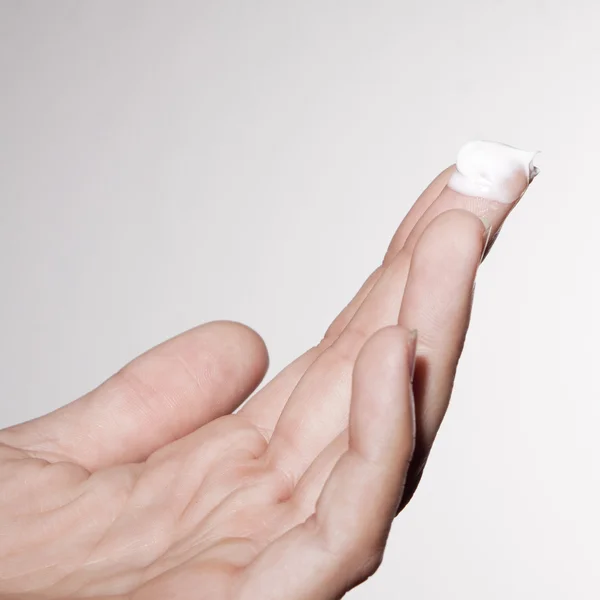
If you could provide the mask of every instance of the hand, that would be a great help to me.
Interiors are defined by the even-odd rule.
[[[287,367],[233,415],[260,382],[267,368],[267,353],[260,337],[242,325],[223,322],[206,324],[173,339],[142,355],[90,394],[46,416],[0,432],[0,596],[11,598],[106,598],[136,600],[246,599],[329,600],[339,597],[373,573],[379,565],[393,517],[413,493],[448,404],[456,368],[467,329],[475,277],[487,244],[514,205],[466,197],[446,187],[452,167],[437,177],[417,201],[394,236],[384,260],[330,327],[322,341]],[[414,387],[411,383],[415,349],[414,330],[418,330]]]

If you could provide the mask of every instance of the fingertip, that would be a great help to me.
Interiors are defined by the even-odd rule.
[[[417,199],[398,228],[390,242],[389,246],[383,261],[384,266],[388,264],[400,250],[410,236],[413,229],[422,217],[430,208],[446,187],[455,170],[455,165],[450,165],[436,176]]]
[[[452,176],[456,169],[456,165],[453,163],[442,170],[431,182],[429,187],[433,187],[438,188],[438,193],[442,191],[443,188],[445,188]]]
[[[378,372],[382,377],[387,373],[396,377],[404,371],[410,372],[416,340],[416,330],[410,330],[400,325],[390,325],[380,329],[366,341],[357,358],[355,369],[355,377],[368,379]]]
[[[410,457],[414,446],[414,407],[411,382],[416,352],[416,333],[396,324],[381,329],[368,340],[358,358],[355,369],[350,421],[350,446],[368,460],[384,463],[397,460],[403,456]]]
[[[225,342],[237,352],[241,351],[248,354],[252,358],[252,362],[258,366],[260,365],[263,377],[268,369],[270,359],[265,341],[259,333],[249,326],[241,322],[226,320],[219,320],[210,322],[202,326]]]
[[[489,225],[471,211],[456,208],[446,211],[436,216],[424,230],[415,246],[412,263],[432,262],[438,257],[451,258],[456,264],[479,264],[489,233]]]

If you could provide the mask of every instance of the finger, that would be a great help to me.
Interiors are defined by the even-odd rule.
[[[441,252],[441,242],[430,232],[420,233],[425,226],[420,221],[410,234],[405,246],[418,245],[420,251],[415,253],[398,323],[421,328],[422,339],[415,382],[417,425],[417,441],[414,459],[409,473],[403,506],[409,501],[418,484],[430,450],[449,402],[455,373],[469,322],[475,273],[479,262],[476,245],[469,250],[466,239],[454,244],[454,254]],[[488,225],[487,237],[492,236],[483,253],[487,253],[503,221],[538,173],[533,161],[536,154],[489,142],[471,142],[463,147],[459,153],[455,172],[436,203],[427,210],[422,221],[435,217],[446,207],[468,208],[471,212],[485,218]],[[437,287],[437,294],[430,294],[435,272],[449,274]]]
[[[471,213],[463,210],[451,210],[436,217],[423,233],[415,248],[398,321],[404,327],[419,328],[419,341],[414,385],[417,428],[417,441],[414,459],[408,478],[405,500],[410,496],[416,487],[425,461],[448,406],[458,362],[463,346],[469,322],[475,278],[486,241],[487,233],[481,221]]]
[[[388,264],[393,258],[404,246],[408,237],[427,211],[435,202],[439,196],[446,187],[455,169],[453,165],[448,167],[437,176],[421,196],[417,200],[403,221],[393,237],[391,241],[384,261],[384,265]]]
[[[397,510],[414,444],[414,415],[410,380],[414,351],[414,337],[401,327],[391,327],[378,332],[365,346],[356,363],[349,434],[349,448],[336,465],[317,504],[316,512],[306,521],[291,530],[260,554],[254,562],[241,574],[236,597],[242,600],[258,598],[266,600],[281,598],[323,600],[339,597],[373,573],[380,563],[392,520]],[[274,577],[279,573],[285,573],[286,577]]]
[[[158,346],[137,358],[99,387],[80,399],[45,416],[0,432],[0,441],[28,450],[51,460],[72,460],[91,470],[118,463],[141,461],[157,449],[189,433],[205,423],[234,410],[257,386],[266,372],[268,359],[264,342],[254,331],[240,324],[229,322],[214,322],[197,327]]]
[[[382,266],[378,267],[365,282],[355,297],[333,322],[329,328],[325,337],[337,337],[349,323],[360,306],[383,273],[386,268],[402,248],[409,234],[425,212],[435,201],[446,185],[453,171],[453,167],[448,167],[437,176],[422,193],[411,208],[396,231],[387,249]]]
[[[463,148],[448,185],[425,211],[408,236],[402,248],[393,259],[342,333],[326,351],[318,357],[296,387],[279,420],[269,450],[276,462],[286,461],[278,465],[292,477],[300,477],[303,471],[343,428],[347,415],[349,399],[349,382],[352,362],[365,339],[379,328],[396,322],[412,250],[425,229],[437,216],[454,208],[466,209],[472,214],[486,218],[488,234],[496,232],[516,202],[523,194],[535,173],[530,154],[492,143],[477,143],[474,164],[465,163]],[[474,193],[482,192],[480,196],[471,197],[457,191],[460,187]],[[465,182],[464,170],[473,178]],[[472,144],[465,146],[468,155]]]
[[[397,324],[402,295],[410,263],[410,257],[403,249],[395,257],[363,303],[353,318],[340,335],[314,362],[295,388],[284,409],[273,433],[268,450],[268,460],[288,475],[293,480],[298,480],[309,466],[334,438],[347,427],[350,404],[353,368],[358,354],[367,339],[382,327]]]
[[[450,166],[435,178],[419,197],[402,222],[391,241],[382,264],[365,281],[356,295],[331,324],[326,333],[322,342],[292,363],[270,382],[243,407],[240,412],[264,431],[272,432],[289,397],[302,377],[319,356],[335,341],[348,325],[380,279],[393,259],[401,249],[411,230],[444,188],[454,169]],[[394,319],[389,324],[396,322],[397,310]]]
[[[402,249],[346,329],[329,350],[318,359],[297,387],[284,411],[271,440],[268,452],[271,461],[291,477],[296,480],[308,506],[319,492],[331,466],[344,450],[343,432],[347,424],[350,393],[348,389],[355,356],[359,351],[364,339],[382,327],[397,323],[410,265],[413,258]],[[439,246],[432,249],[437,253],[448,251],[451,258],[454,244],[473,246],[477,264],[485,242],[485,228],[480,220],[467,211],[451,211],[440,217],[440,228],[435,220],[433,238]],[[420,250],[424,256],[421,260],[426,263],[430,236],[423,236],[426,243]],[[440,282],[430,281],[429,294],[436,295]],[[439,275],[441,280],[450,275],[441,269]]]
[[[418,298],[414,285],[414,274],[410,280],[414,306],[435,307],[435,323],[443,325],[450,338],[439,341],[440,353],[449,347],[451,353],[455,353],[456,338],[466,329],[465,314],[468,310],[474,279],[486,239],[486,230],[481,220],[467,211],[451,210],[436,218],[425,231],[411,259],[410,273],[420,273],[425,269],[429,277],[419,281]],[[309,405],[301,422],[287,434],[288,439],[293,436],[295,445],[305,442],[300,451],[284,456],[281,460],[292,473],[301,473],[303,467],[307,469],[297,483],[298,496],[306,506],[311,506],[322,487],[331,467],[344,450],[344,435],[339,433],[343,425],[343,404],[338,404],[337,421],[331,419],[325,425],[318,420],[325,414],[332,415],[334,406],[328,406],[326,410]],[[369,303],[376,298],[369,297],[350,325],[348,331],[358,322],[358,329],[363,331],[367,328],[369,315],[365,312]],[[402,294],[408,294],[408,284],[403,283],[398,295],[397,306],[388,307],[386,319],[398,321]],[[424,319],[401,323],[415,328],[422,327],[428,335],[433,327]],[[390,290],[378,290],[383,297],[394,297],[391,289],[400,287],[400,281],[388,283]],[[421,377],[425,381],[437,374],[436,370],[425,369]],[[339,368],[330,379],[339,386],[341,372]],[[318,456],[311,456],[310,449],[324,447]],[[417,419],[417,440],[421,434],[420,425],[422,419]],[[274,453],[279,425],[271,443]],[[404,248],[394,261],[399,261],[405,252]],[[373,305],[379,307],[383,306],[382,300],[377,300]],[[426,335],[420,347],[428,343]],[[291,401],[283,417],[292,407]],[[299,415],[302,408],[299,402]],[[382,279],[380,287],[386,282]],[[334,437],[334,441],[325,446]]]

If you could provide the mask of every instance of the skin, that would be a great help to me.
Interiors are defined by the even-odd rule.
[[[288,366],[237,411],[264,377],[269,357],[258,334],[238,323],[214,322],[193,329],[140,356],[92,392],[47,416],[0,431],[0,599],[78,598],[144,600],[336,599],[374,573],[380,563],[393,519],[414,492],[449,401],[455,373],[468,326],[475,279],[481,259],[513,206],[462,196],[446,187],[453,166],[441,173],[421,195],[396,232],[383,261],[332,324],[321,341]]]

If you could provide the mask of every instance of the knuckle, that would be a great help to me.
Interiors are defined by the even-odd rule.
[[[332,345],[330,350],[333,360],[338,362],[342,365],[350,364],[354,363],[362,347],[370,336],[372,332],[366,328],[350,324]]]

